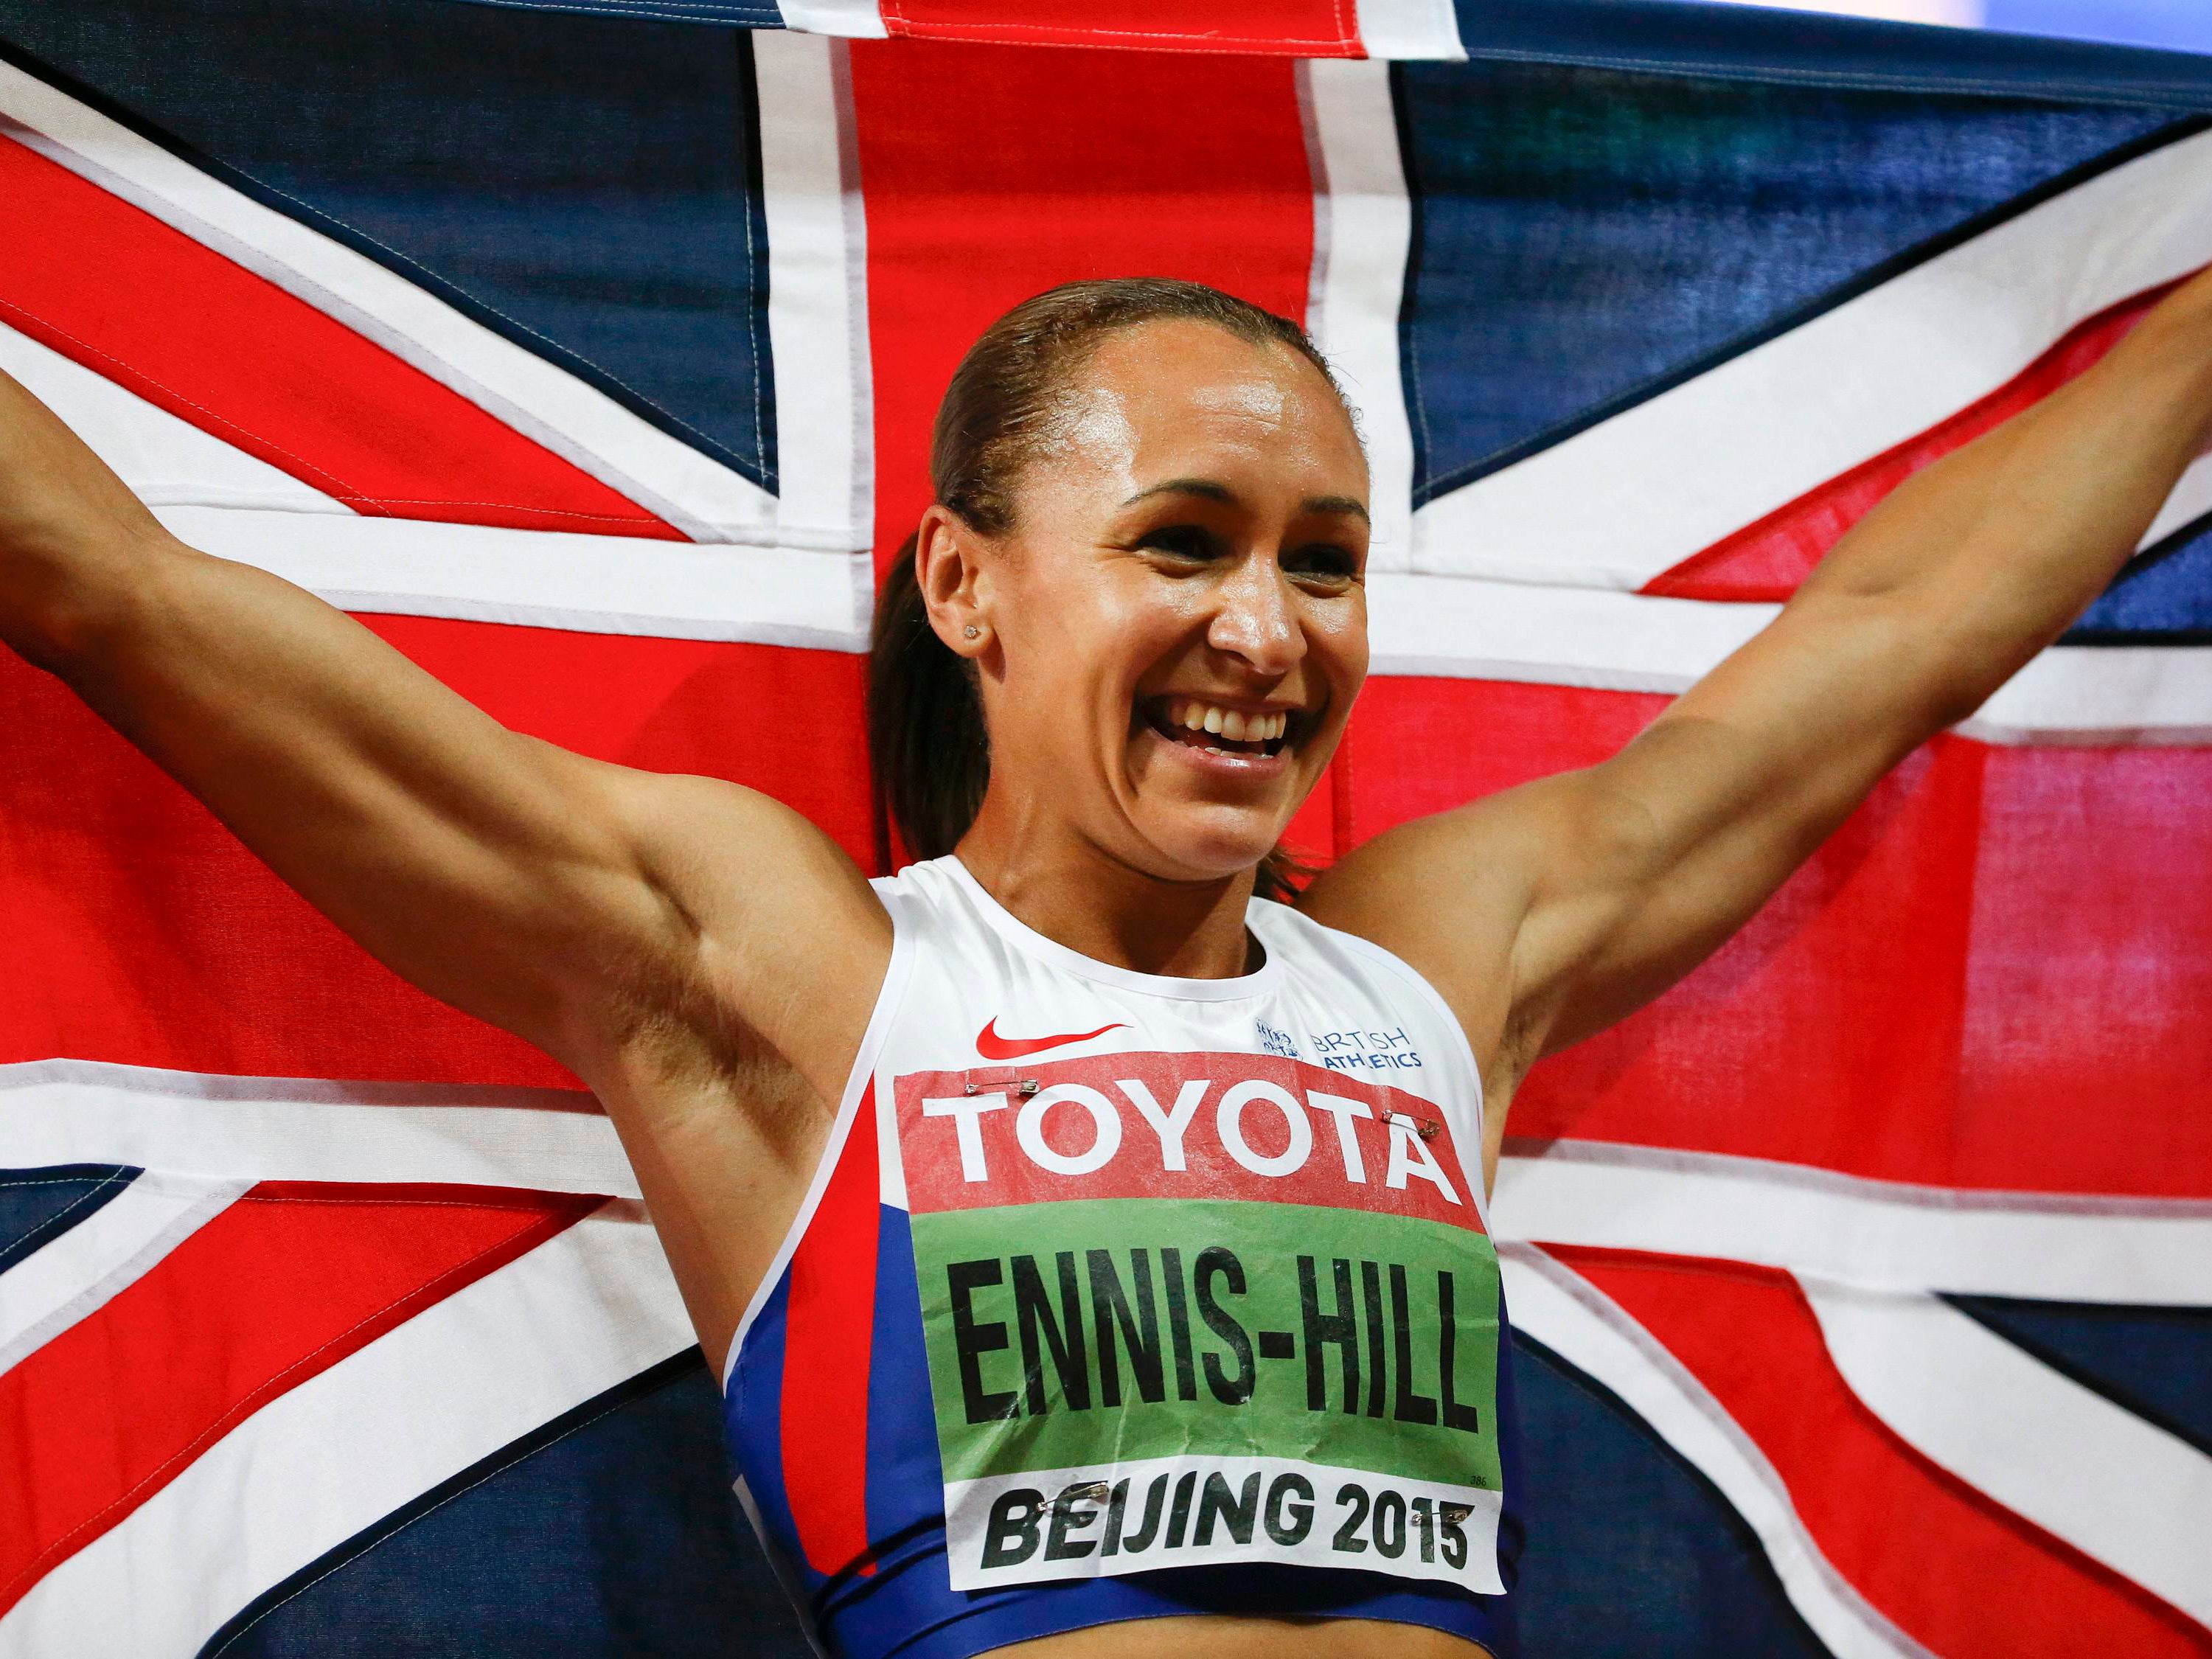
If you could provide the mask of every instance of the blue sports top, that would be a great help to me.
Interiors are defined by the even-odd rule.
[[[817,1646],[844,1659],[957,1659],[1043,1635],[1138,1618],[1229,1613],[1377,1620],[1431,1627],[1511,1654],[1510,1588],[1519,1553],[1514,1408],[1504,1307],[1480,1182],[1480,1082],[1463,1033],[1433,989],[1388,951],[1261,900],[1247,914],[1265,964],[1243,978],[1194,981],[1131,973],[1089,959],[1024,927],[950,857],[875,884],[895,922],[893,957],[812,1186],[733,1343],[723,1385],[738,1493]]]

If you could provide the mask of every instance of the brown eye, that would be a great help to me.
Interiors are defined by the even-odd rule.
[[[1347,582],[1358,574],[1358,562],[1352,550],[1339,544],[1323,543],[1306,544],[1290,552],[1283,561],[1285,568],[1293,574],[1316,576],[1334,583]]]
[[[1217,557],[1222,550],[1218,538],[1204,527],[1194,524],[1163,526],[1141,536],[1135,545],[1142,549],[1163,552],[1179,559],[1201,562]]]

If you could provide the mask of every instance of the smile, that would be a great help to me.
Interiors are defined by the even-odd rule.
[[[1188,750],[1214,757],[1260,760],[1277,758],[1294,745],[1293,730],[1303,725],[1304,716],[1286,709],[1261,710],[1242,709],[1187,696],[1170,696],[1149,699],[1139,706],[1145,721],[1158,736]]]

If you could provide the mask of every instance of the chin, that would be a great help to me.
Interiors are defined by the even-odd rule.
[[[1285,825],[1278,815],[1241,812],[1224,814],[1219,811],[1179,816],[1180,823],[1150,825],[1145,839],[1165,863],[1179,871],[1183,879],[1217,880],[1231,878],[1253,869],[1277,847]]]

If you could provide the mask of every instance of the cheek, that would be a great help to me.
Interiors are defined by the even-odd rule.
[[[1035,594],[1024,594],[1006,639],[1006,696],[1020,720],[1066,737],[1094,726],[1102,702],[1113,702],[1117,718],[1138,678],[1177,627],[1139,595],[1117,591],[1109,583],[1038,585]]]
[[[1364,608],[1363,604],[1346,616],[1330,618],[1309,634],[1313,657],[1334,696],[1347,702],[1359,690],[1369,671],[1370,648]]]
[[[1083,687],[1096,694],[1129,696],[1142,677],[1194,632],[1193,618],[1177,594],[1154,583],[1119,582],[1103,576],[1080,586],[1054,591],[1030,617],[1022,638],[1024,662],[1037,668],[1039,679],[1066,688]]]

